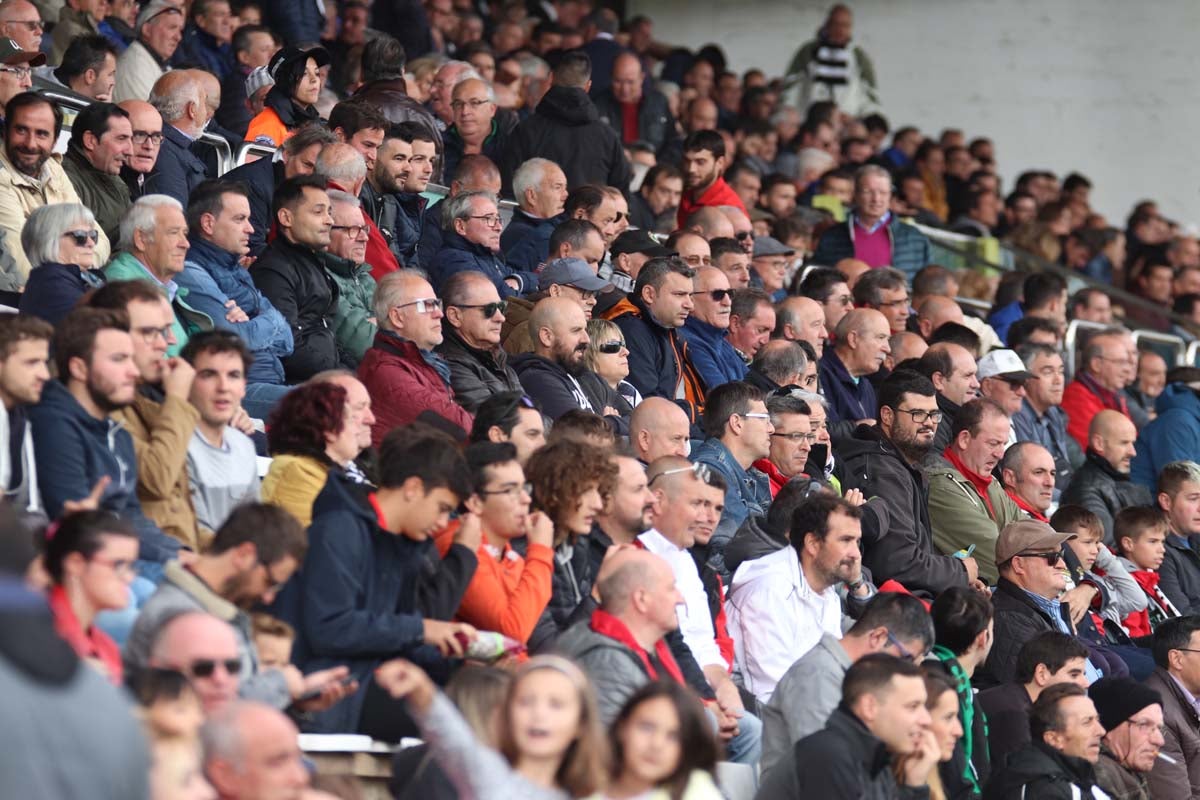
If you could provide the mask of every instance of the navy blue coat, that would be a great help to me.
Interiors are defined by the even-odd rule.
[[[501,255],[494,253],[485,247],[471,242],[452,230],[443,230],[443,246],[433,258],[427,269],[436,290],[440,291],[441,287],[450,276],[458,272],[470,270],[482,273],[492,280],[502,298],[533,291],[537,288],[537,277],[531,273],[524,273],[513,270],[504,264]],[[516,277],[522,286],[520,291],[514,290],[504,279],[509,277]]]
[[[163,128],[164,139],[154,168],[147,178],[145,194],[164,194],[177,199],[186,209],[190,194],[197,186],[209,177],[203,162],[191,149],[191,142],[172,125],[164,123]]]
[[[326,22],[325,16],[316,0],[265,0],[261,7],[264,14],[264,23],[269,25],[274,32],[283,39],[285,45],[301,45],[307,43],[320,42]],[[407,58],[415,58],[423,53],[406,50]]]
[[[706,392],[724,383],[743,380],[747,373],[747,366],[729,341],[727,329],[719,329],[690,315],[679,334],[689,344],[689,353],[692,363],[705,385]]]
[[[19,311],[25,314],[31,314],[55,325],[72,310],[85,293],[104,284],[105,280],[102,270],[83,270],[75,264],[44,263],[31,270],[24,291],[20,294]]]
[[[221,81],[232,71],[234,61],[231,44],[219,44],[212,35],[194,25],[189,25],[172,62],[177,66],[189,65],[199,67],[211,73]]]
[[[61,516],[64,502],[79,500],[87,496],[101,477],[108,476],[111,481],[101,497],[100,508],[119,514],[133,523],[139,536],[139,558],[160,564],[175,557],[181,545],[179,541],[163,533],[144,513],[137,495],[137,464],[132,436],[112,418],[97,419],[91,416],[58,380],[51,380],[45,385],[40,402],[29,409],[35,453],[38,483],[47,514],[52,518]]]
[[[875,419],[877,414],[877,402],[873,384],[863,375],[856,384],[833,348],[827,348],[820,360],[818,368],[820,385],[828,404],[828,418],[830,422],[841,421],[855,422],[864,419]]]
[[[545,219],[532,217],[519,209],[514,212],[510,222],[501,237],[501,249],[506,255],[508,265],[514,269],[535,272],[548,259],[549,241],[555,229],[565,218],[565,214]]]
[[[267,244],[267,237],[273,221],[271,211],[275,187],[284,180],[284,166],[282,162],[273,162],[270,157],[263,157],[233,169],[225,175],[224,179],[241,183],[249,190],[250,220],[254,230],[251,234],[249,243],[251,255],[258,256]]]

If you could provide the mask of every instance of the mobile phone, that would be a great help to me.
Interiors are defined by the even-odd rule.
[[[301,703],[315,700],[321,696],[325,687],[320,687],[308,691],[304,693],[293,702],[297,703]],[[344,687],[348,687],[355,683],[356,679],[352,676],[348,676],[337,683]]]

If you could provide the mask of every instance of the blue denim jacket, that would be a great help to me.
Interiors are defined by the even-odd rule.
[[[719,439],[709,438],[692,452],[692,460],[710,466],[725,479],[727,486],[724,510],[710,544],[710,564],[728,581],[729,575],[724,563],[724,549],[744,520],[750,515],[765,515],[771,502],[769,477],[757,469],[743,469],[726,446]]]

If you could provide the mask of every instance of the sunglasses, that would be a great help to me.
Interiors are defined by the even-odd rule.
[[[215,672],[217,667],[221,666],[228,675],[235,676],[241,673],[242,662],[240,658],[219,660],[209,659],[198,659],[191,662],[188,672],[192,678],[210,678]]]
[[[735,233],[735,239],[740,242],[744,241],[748,239],[753,239],[754,235],[752,231],[743,231]]]
[[[718,290],[696,291],[691,293],[692,296],[703,295],[707,295],[711,297],[714,302],[721,302],[732,295],[732,290],[728,289],[716,289]]]
[[[1022,553],[1017,554],[1019,557],[1043,559],[1051,567],[1055,566],[1063,557],[1061,551],[1054,551],[1050,552],[1044,552]]]
[[[606,354],[616,354],[626,347],[625,342],[620,340],[615,340],[602,343],[597,346],[598,353]]]
[[[94,244],[98,242],[100,233],[96,230],[81,230],[72,230],[64,232],[63,236],[71,237],[75,245],[82,247],[90,240]]]
[[[694,462],[688,466],[664,470],[664,471],[656,475],[648,482],[647,486],[651,486],[659,479],[676,474],[691,472],[700,480],[707,485],[711,479],[711,470],[709,466],[701,462]]]
[[[399,304],[394,308],[402,308],[410,306],[415,306],[418,313],[424,314],[442,310],[442,300],[437,298],[425,298]]]
[[[500,301],[484,304],[466,305],[468,304],[453,304],[454,307],[462,309],[481,309],[484,317],[490,319],[498,312],[502,314],[505,313],[508,305],[507,301],[502,300]]]

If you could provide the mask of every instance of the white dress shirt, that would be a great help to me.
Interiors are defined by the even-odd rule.
[[[675,576],[676,585],[686,603],[676,607],[680,630],[687,645],[699,666],[719,665],[723,670],[728,670],[728,666],[721,654],[715,640],[713,623],[706,592],[697,567],[689,551],[678,547],[656,530],[652,529],[637,537],[647,551],[663,558],[670,565]]]
[[[764,703],[769,700],[776,686],[788,669],[819,642],[825,632],[839,639],[842,635],[840,598],[834,585],[818,593],[807,583],[795,550],[788,545],[772,554],[741,564],[733,577],[726,603],[726,614],[730,634],[735,644],[735,665],[742,675],[745,687]]]

